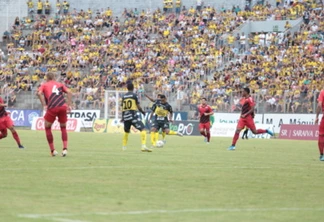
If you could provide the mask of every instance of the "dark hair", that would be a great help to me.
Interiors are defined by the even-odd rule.
[[[163,94],[159,94],[156,96],[160,97],[164,95]]]
[[[166,98],[166,96],[162,94],[160,96],[161,100],[162,99]]]
[[[250,89],[247,87],[243,88],[243,90],[249,94],[250,94]]]
[[[203,100],[207,101],[208,100],[204,97],[202,97],[201,100],[205,99]]]
[[[128,92],[129,91],[133,91],[134,90],[134,86],[132,82],[128,82],[127,85]]]

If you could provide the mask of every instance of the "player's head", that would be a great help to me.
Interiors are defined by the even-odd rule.
[[[48,72],[46,75],[46,80],[49,81],[56,79],[55,78],[55,74],[51,72]]]
[[[162,94],[160,95],[160,99],[162,103],[166,103],[166,96]]]
[[[127,90],[129,91],[133,91],[134,90],[134,86],[132,82],[127,82]]]
[[[158,100],[161,100],[161,96],[164,94],[158,94],[157,97]]]
[[[249,95],[250,93],[250,89],[248,87],[244,87],[246,88],[243,88],[243,90],[242,94],[244,97]]]
[[[202,105],[206,105],[207,103],[207,99],[205,98],[201,98],[201,103]]]

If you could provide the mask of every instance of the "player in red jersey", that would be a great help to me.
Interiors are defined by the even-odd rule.
[[[233,138],[232,145],[227,149],[230,150],[235,150],[235,146],[238,139],[241,131],[245,126],[251,130],[253,134],[260,134],[267,133],[272,136],[273,136],[273,132],[269,131],[271,130],[259,129],[257,130],[255,126],[252,114],[254,113],[254,108],[255,104],[251,96],[250,95],[250,89],[248,88],[244,88],[242,94],[242,98],[240,102],[242,106],[240,119],[239,120],[234,137]]]
[[[67,155],[67,148],[68,138],[66,128],[67,117],[67,113],[71,110],[72,94],[68,88],[63,84],[55,81],[55,75],[52,73],[47,73],[46,78],[47,76],[47,82],[41,85],[39,89],[37,94],[46,113],[44,117],[45,121],[45,129],[47,140],[48,141],[52,157],[58,154],[54,147],[53,138],[51,127],[57,117],[60,124],[61,131],[63,144],[63,148],[62,155],[63,157]],[[67,104],[65,103],[65,99],[63,95],[65,92],[67,95]]]
[[[324,154],[323,156],[324,148],[324,117],[323,115],[319,126],[319,127],[318,146],[320,154],[320,161],[324,161]],[[321,90],[321,91],[318,98],[318,103],[316,111],[316,115],[315,124],[318,124],[319,120],[319,114],[322,112],[320,111],[324,112],[324,102],[323,104],[324,98],[324,90]]]
[[[210,126],[211,128],[210,120],[210,116],[213,115],[213,111],[211,107],[207,104],[207,102],[206,98],[202,98],[201,100],[201,104],[198,107],[199,114],[200,118],[199,128],[201,135],[203,135],[205,138],[205,142],[209,143],[210,141]]]
[[[10,116],[5,109],[6,106],[7,108],[7,103],[6,105],[1,97],[0,98],[0,135],[0,139],[6,138],[7,136],[7,130],[8,128],[11,132],[19,148],[23,149],[25,147],[21,144],[19,136],[16,130],[15,130],[13,122]]]

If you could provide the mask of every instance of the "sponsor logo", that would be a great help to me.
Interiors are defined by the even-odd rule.
[[[93,124],[93,131],[99,133],[101,133],[106,132],[107,126],[107,120],[103,119],[96,119]]]
[[[68,119],[67,124],[66,122],[66,127],[67,131],[76,131],[78,122],[77,121],[76,119]],[[45,128],[45,123],[44,118],[38,118],[36,121],[36,130],[44,130]],[[57,121],[55,121],[52,126],[52,130],[60,130],[60,123]]]
[[[279,138],[282,139],[302,140],[316,140],[318,139],[319,131],[319,126],[317,125],[293,125],[283,124],[280,129]]]
[[[29,113],[28,117],[28,121],[31,125],[33,120],[33,119],[39,117],[39,114],[35,112],[30,112],[32,113]]]

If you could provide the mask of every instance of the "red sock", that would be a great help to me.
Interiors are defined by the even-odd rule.
[[[18,145],[21,145],[20,140],[20,139],[17,132],[15,131],[12,133],[13,137]]]
[[[6,137],[7,137],[7,129],[3,129],[5,130],[1,130],[0,139],[2,139]]]
[[[210,142],[210,132],[207,132],[207,142]]]
[[[45,128],[46,136],[51,152],[52,151],[54,150],[53,137],[52,133],[51,128]]]
[[[323,155],[324,149],[324,135],[319,135],[318,142],[318,146],[320,154],[321,155]]]
[[[63,148],[67,148],[68,138],[67,134],[66,127],[61,127],[61,135],[63,143]]]
[[[200,132],[202,136],[203,135],[205,138],[207,136],[205,132],[206,131],[202,131]]]
[[[235,132],[235,134],[232,141],[232,146],[235,146],[237,141],[239,138],[239,133]]]
[[[257,133],[255,134],[262,134],[268,132],[266,130],[262,129],[257,129]]]

